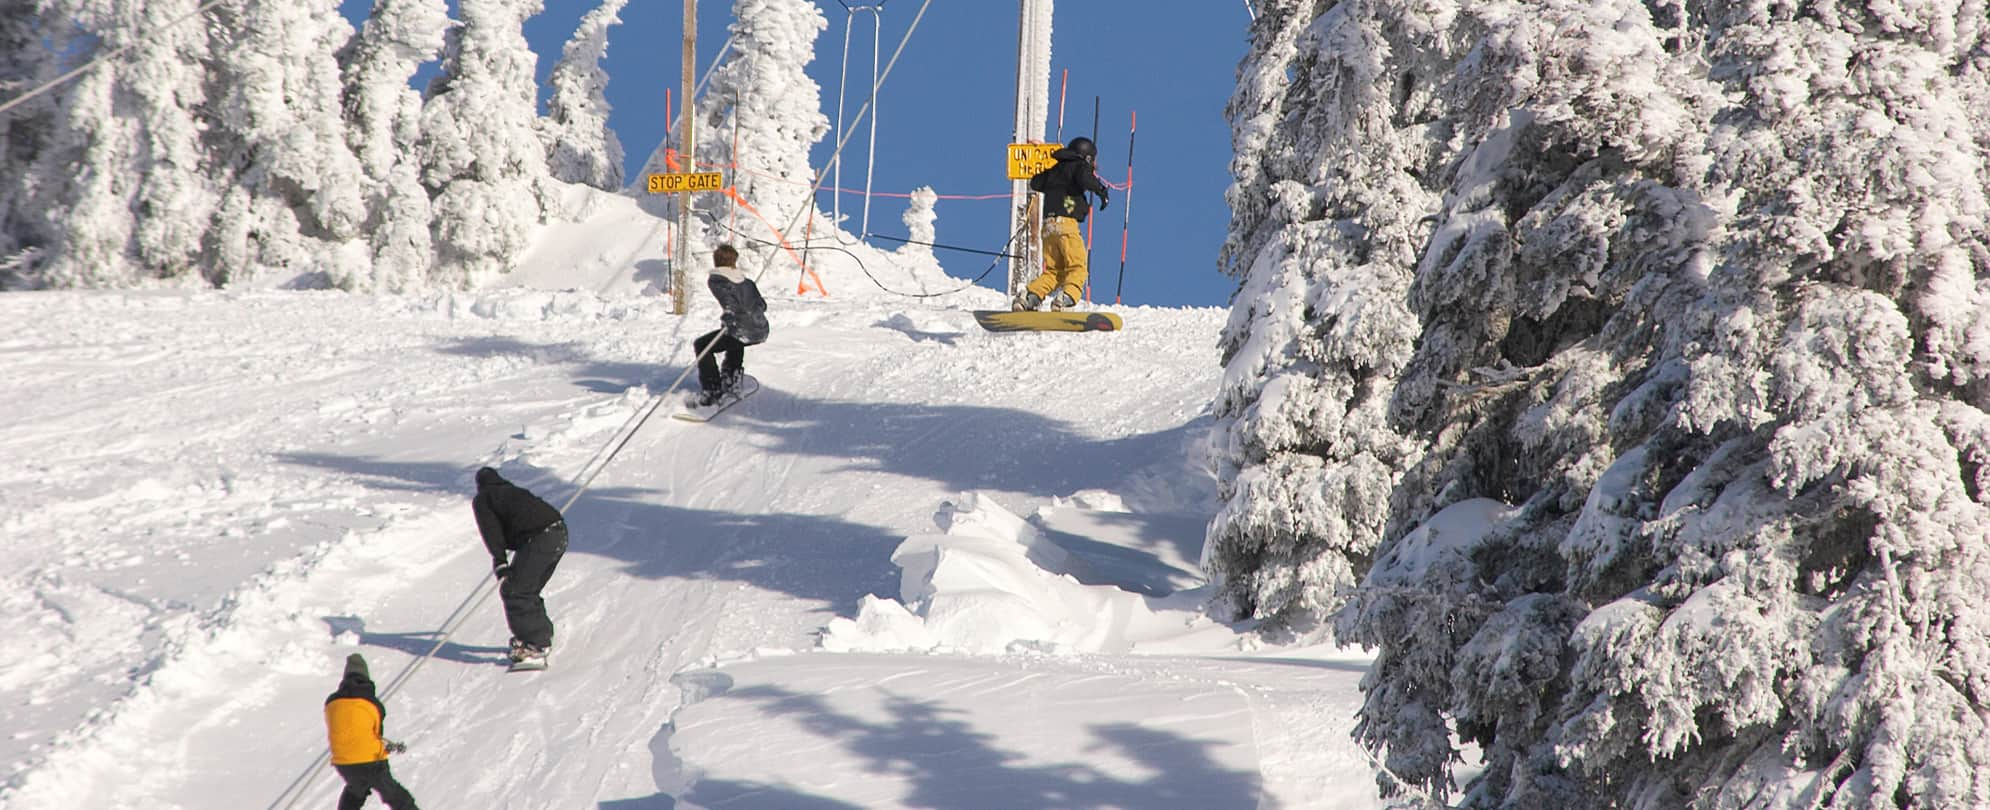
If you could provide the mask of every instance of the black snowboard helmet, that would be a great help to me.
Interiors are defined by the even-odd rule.
[[[1073,139],[1068,143],[1067,148],[1086,158],[1094,158],[1097,153],[1095,143],[1089,138],[1081,136]]]

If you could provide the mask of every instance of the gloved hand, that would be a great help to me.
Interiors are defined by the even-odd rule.
[[[505,580],[512,574],[512,565],[502,562],[496,562],[493,568],[493,575],[500,580]]]
[[[407,750],[405,743],[394,741],[386,741],[384,746],[387,753],[392,754],[399,754],[403,753]]]
[[[1099,210],[1103,211],[1108,208],[1110,203],[1109,194],[1102,191],[1099,195],[1100,199]]]

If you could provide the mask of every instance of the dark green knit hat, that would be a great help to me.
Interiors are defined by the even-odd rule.
[[[367,665],[361,654],[353,653],[348,656],[345,667],[345,674],[349,676],[355,673],[370,680],[370,676]]]

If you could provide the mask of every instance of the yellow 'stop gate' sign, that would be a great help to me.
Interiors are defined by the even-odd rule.
[[[1052,154],[1063,146],[1053,143],[1042,144],[1034,143],[1009,144],[1007,150],[1008,180],[1028,180],[1037,173],[1056,164]]]
[[[647,175],[647,189],[649,193],[675,193],[701,191],[716,191],[723,188],[723,175],[719,172],[705,172],[701,173],[686,173],[652,174]]]

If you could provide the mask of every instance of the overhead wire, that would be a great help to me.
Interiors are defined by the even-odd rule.
[[[864,238],[876,238],[906,244],[911,244],[982,255],[996,256],[1002,258],[1022,258],[1019,255],[964,247],[928,241],[923,241],[873,233],[866,234]]]
[[[0,115],[16,107],[88,72],[134,48],[147,43],[151,37],[178,26],[186,21],[202,14],[228,0],[209,0],[194,9],[136,37],[131,41],[96,57],[82,65],[51,79],[13,99],[0,104]]]
[[[830,160],[839,160],[855,130],[855,126],[871,111],[878,91],[889,76],[931,4],[933,0],[923,0],[892,56],[873,85],[872,98],[868,98],[856,114],[857,121],[840,134]],[[779,229],[783,233],[791,231],[799,220],[805,208],[810,208],[813,204],[796,208],[785,226]],[[753,276],[756,282],[771,266],[772,256],[762,260],[760,266]],[[823,177],[818,176],[805,198],[813,200],[823,185]]]
[[[976,286],[998,266],[1002,258],[1010,258],[1014,255],[1007,252],[1021,235],[1020,230],[1012,234],[999,253],[916,241],[880,235],[868,235],[895,241],[934,246],[998,257],[977,276],[950,290],[926,293],[909,293],[892,289],[882,282],[859,256],[840,244],[814,245],[805,241],[799,246],[772,241],[752,236],[717,221],[708,216],[704,216],[708,223],[728,231],[732,238],[751,243],[805,253],[810,251],[831,250],[842,253],[849,257],[869,280],[883,292],[900,297],[920,299],[954,295]]]

